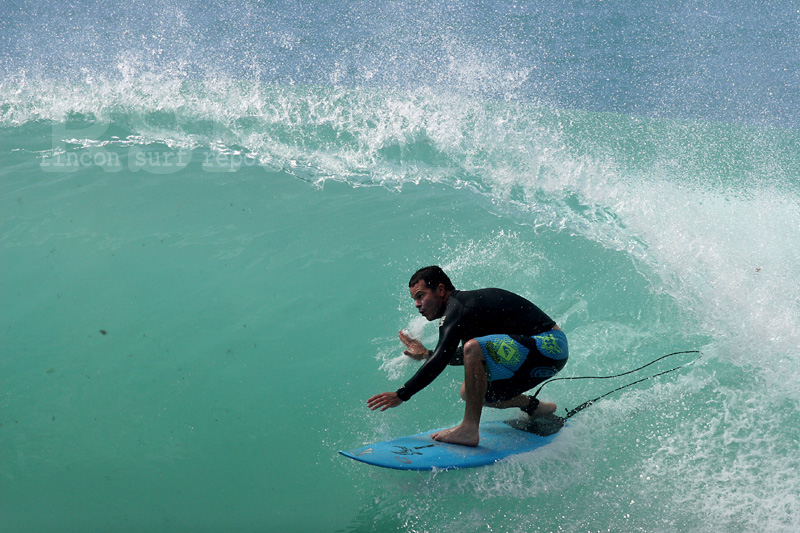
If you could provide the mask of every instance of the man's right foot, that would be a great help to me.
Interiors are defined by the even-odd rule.
[[[461,425],[445,430],[437,432],[431,435],[431,438],[437,441],[474,447],[478,445],[479,441],[479,433],[478,429],[472,429],[463,425],[463,422]]]

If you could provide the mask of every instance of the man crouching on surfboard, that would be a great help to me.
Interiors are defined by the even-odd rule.
[[[565,366],[568,358],[567,337],[551,318],[535,305],[519,295],[500,289],[491,288],[468,291],[457,291],[443,270],[436,265],[419,269],[409,280],[410,293],[420,313],[430,321],[440,318],[439,339],[435,350],[429,351],[419,342],[401,331],[398,336],[406,346],[405,354],[417,360],[426,360],[413,377],[396,392],[385,392],[371,397],[367,402],[368,408],[384,410],[398,406],[431,383],[448,364],[465,366],[465,379],[459,392],[467,404],[461,425],[432,434],[432,438],[438,441],[477,447],[479,440],[479,426],[483,405],[501,409],[517,407],[533,418],[552,414],[557,406],[552,402],[543,402],[522,393],[553,376]]]

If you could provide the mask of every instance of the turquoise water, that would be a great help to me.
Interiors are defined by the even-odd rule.
[[[797,11],[788,3],[748,4],[600,4],[560,2],[545,6],[493,2],[320,5],[241,3],[70,4],[2,4],[0,43],[0,331],[0,530],[14,531],[797,531],[800,527],[799,455],[800,365],[800,157]],[[678,350],[702,349],[704,358],[680,370],[614,394],[581,412],[550,447],[488,468],[432,474],[376,470],[337,455],[340,449],[456,423],[463,413],[456,367],[400,408],[374,414],[364,405],[371,394],[399,388],[414,371],[395,335],[406,327],[432,348],[437,331],[415,311],[406,284],[416,267],[442,264],[458,288],[504,287],[529,297],[556,319],[569,335],[572,356],[561,376],[614,374]],[[554,383],[541,394],[567,410],[634,378]],[[650,368],[655,373],[692,360],[675,356]],[[486,412],[487,420],[512,413]]]

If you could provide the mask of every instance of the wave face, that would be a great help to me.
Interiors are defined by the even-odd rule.
[[[800,528],[800,484],[797,480],[800,394],[800,157],[797,11],[785,2],[693,5],[550,3],[546,6],[481,1],[434,4],[155,3],[43,3],[6,6],[0,26],[0,293],[4,295],[0,459],[3,531],[123,529],[167,530],[501,531],[794,531]],[[414,269],[427,264],[442,264],[460,289],[501,286],[531,298],[567,331],[573,354],[562,376],[613,375],[678,350],[702,350],[704,357],[680,370],[614,393],[578,415],[551,447],[485,469],[405,476],[344,462],[337,450],[458,422],[462,414],[456,367],[399,409],[373,414],[364,405],[369,395],[398,388],[416,369],[402,354],[394,333],[404,327],[433,347],[437,330],[414,312],[405,283]],[[541,393],[567,410],[626,383],[624,379],[554,382]],[[685,354],[650,367],[654,374],[691,361]],[[486,412],[489,420],[517,415],[507,412]]]

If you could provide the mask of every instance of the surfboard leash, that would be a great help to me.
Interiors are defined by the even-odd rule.
[[[618,374],[606,376],[585,376],[554,378],[547,381],[540,386],[535,392],[532,398],[536,398],[544,386],[555,381],[564,380],[595,379],[609,379],[621,377],[641,370],[662,360],[676,355],[693,353],[700,355],[691,361],[685,363],[665,371],[654,374],[619,387],[591,400],[585,402],[573,409],[568,411],[564,419],[565,420],[569,418],[603,398],[618,391],[642,382],[677,370],[695,362],[702,357],[702,353],[698,350],[689,350],[670,353],[660,357],[642,366],[626,372]]]

